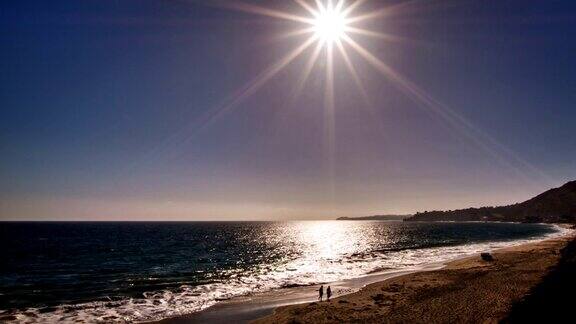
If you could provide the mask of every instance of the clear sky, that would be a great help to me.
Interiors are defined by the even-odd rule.
[[[348,44],[344,45],[362,86],[361,91],[338,51],[333,56],[333,105],[327,103],[327,56],[323,47],[305,83],[300,82],[316,45],[311,46],[274,75],[257,83],[285,55],[305,42],[309,35],[286,35],[304,26],[301,22],[267,16],[247,4],[307,17],[306,9],[292,1],[159,1],[92,1],[62,0],[58,1],[3,1],[0,13],[0,220],[175,220],[278,219],[328,218],[505,204],[521,201],[549,188],[576,178],[576,2],[519,0],[499,1],[367,1],[354,9],[354,14],[378,13],[380,8],[390,8],[356,25],[389,36],[346,33],[350,38],[407,80],[405,84],[385,73]]]

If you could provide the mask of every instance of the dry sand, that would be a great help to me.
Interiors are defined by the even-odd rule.
[[[560,251],[574,236],[568,236],[499,250],[493,253],[494,261],[482,261],[480,255],[451,262],[441,270],[414,273],[371,284],[357,292],[332,299],[330,302],[316,302],[279,307],[270,315],[253,321],[253,323],[371,323],[375,322],[398,323],[492,323],[500,321],[508,314],[513,303],[518,301],[547,274],[551,267],[557,264],[560,257]]]

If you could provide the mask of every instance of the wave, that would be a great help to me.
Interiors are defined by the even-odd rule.
[[[460,245],[451,245],[449,241],[439,246],[416,245],[408,247],[376,250],[365,253],[357,253],[338,259],[319,260],[314,255],[306,256],[271,267],[270,265],[260,267],[233,278],[218,282],[213,282],[196,285],[184,284],[175,289],[173,288],[144,292],[140,298],[109,298],[105,300],[55,306],[0,311],[0,320],[12,320],[22,323],[67,322],[138,322],[158,320],[187,314],[203,310],[221,301],[240,296],[284,288],[291,288],[349,279],[379,272],[402,269],[408,270],[421,268],[428,264],[445,262],[454,259],[495,249],[566,235],[573,231],[553,224],[554,232],[543,236],[511,241],[489,242]]]

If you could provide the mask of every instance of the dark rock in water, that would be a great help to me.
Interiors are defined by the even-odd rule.
[[[494,260],[493,256],[489,253],[481,253],[481,256],[482,260],[487,261],[494,261]]]

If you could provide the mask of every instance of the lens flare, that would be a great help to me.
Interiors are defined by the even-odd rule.
[[[297,98],[305,85],[315,64],[324,57],[326,70],[324,98],[327,157],[332,181],[334,177],[336,101],[335,94],[335,73],[336,55],[344,63],[367,105],[376,112],[353,62],[353,57],[347,53],[347,48],[373,67],[375,71],[381,74],[388,79],[420,107],[431,112],[444,121],[446,125],[513,171],[520,173],[528,179],[534,174],[547,181],[549,177],[540,170],[518,156],[477,127],[450,107],[436,99],[409,79],[394,69],[362,45],[356,38],[371,38],[391,44],[409,42],[413,44],[422,43],[380,31],[369,30],[362,27],[362,23],[371,20],[398,16],[419,6],[421,1],[409,0],[396,1],[379,9],[361,10],[363,4],[367,4],[369,0],[293,0],[305,14],[293,13],[266,7],[241,0],[216,1],[220,7],[287,21],[299,27],[283,35],[283,37],[305,37],[302,44],[263,71],[235,94],[210,110],[182,136],[176,136],[174,142],[185,141],[189,134],[212,122],[215,118],[233,109],[264,86],[282,70],[311,48],[312,53],[304,65],[304,69],[296,84],[294,93]],[[324,51],[326,55],[319,55]]]

